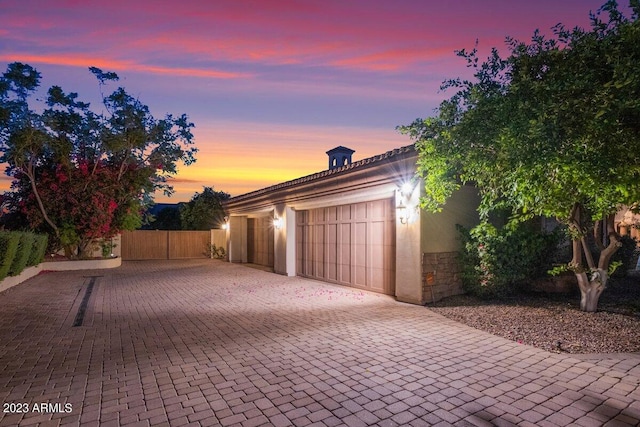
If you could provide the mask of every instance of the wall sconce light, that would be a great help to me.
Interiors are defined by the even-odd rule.
[[[403,183],[400,189],[401,195],[405,197],[405,198],[409,198],[411,195],[413,191],[413,187],[412,182],[408,181],[404,183]]]
[[[410,224],[419,214],[419,208],[415,193],[415,186],[410,180],[402,184],[398,189],[396,198],[397,202],[396,207],[397,217],[400,221],[401,224]]]
[[[283,219],[276,216],[274,216],[273,223],[274,228],[278,229],[282,229],[284,224]]]
[[[407,224],[408,220],[407,215],[407,208],[403,202],[402,198],[396,208],[398,216],[400,220],[401,224]]]
[[[226,216],[224,217],[224,221],[221,227],[224,230],[228,230],[229,228],[229,218],[230,217]]]

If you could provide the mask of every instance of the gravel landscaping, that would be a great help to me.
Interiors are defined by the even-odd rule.
[[[631,275],[626,278],[614,280],[601,296],[598,313],[586,313],[579,310],[579,294],[561,295],[547,295],[523,294],[502,299],[482,300],[465,295],[448,298],[437,303],[426,305],[429,309],[442,315],[470,326],[496,335],[552,352],[581,353],[633,353],[640,352],[640,277]]]

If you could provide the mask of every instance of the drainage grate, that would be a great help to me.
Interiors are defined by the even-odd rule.
[[[86,311],[87,306],[97,278],[97,276],[92,276],[86,290],[75,318],[72,327],[82,326],[82,325]]]

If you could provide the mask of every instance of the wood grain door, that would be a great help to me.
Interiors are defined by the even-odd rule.
[[[392,199],[387,199],[340,206],[321,208],[296,212],[296,247],[297,274],[303,276],[391,295],[395,295],[395,219]]]

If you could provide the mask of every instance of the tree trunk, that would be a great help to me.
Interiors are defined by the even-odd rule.
[[[608,277],[608,271],[598,268],[589,276],[587,272],[575,272],[576,275],[581,294],[580,309],[587,312],[596,312],[600,296],[605,288]]]
[[[572,242],[573,256],[569,266],[575,273],[581,294],[580,309],[587,312],[596,312],[600,296],[606,287],[608,279],[608,270],[611,258],[621,245],[619,235],[615,232],[614,221],[615,214],[608,215],[603,221],[598,221],[594,233],[596,240],[601,239],[602,227],[606,227],[605,232],[609,244],[605,248],[605,242],[599,242],[601,250],[597,265],[595,264],[593,255],[584,234],[580,233],[582,226],[582,206],[576,202],[571,212],[569,223],[575,234]],[[587,260],[587,265],[583,265],[583,257]]]
[[[31,187],[39,209],[46,223],[51,227],[54,232],[56,237],[59,238],[60,236],[60,232],[58,228],[54,222],[50,219],[45,208],[37,187],[35,173],[32,159],[30,159],[26,166],[21,167],[29,180]]]
[[[78,244],[77,248],[78,250],[78,255],[77,255],[79,259],[88,259],[90,256],[93,248],[92,248],[91,244],[93,240],[93,239],[88,240],[84,239],[82,239]]]

